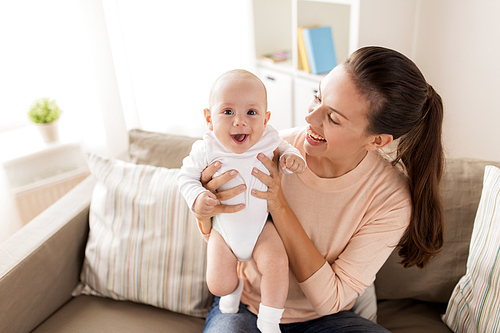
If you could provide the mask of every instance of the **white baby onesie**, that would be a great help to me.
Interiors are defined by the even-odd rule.
[[[229,170],[237,169],[238,175],[222,186],[219,191],[233,188],[242,184],[246,184],[246,191],[235,197],[221,203],[228,205],[245,204],[245,209],[235,213],[219,214],[213,218],[213,228],[220,233],[239,261],[248,261],[252,259],[252,253],[258,238],[267,220],[267,201],[251,195],[251,190],[256,189],[260,191],[266,191],[268,187],[250,173],[254,167],[268,174],[267,168],[256,158],[260,152],[272,159],[274,150],[278,148],[280,157],[287,152],[296,155],[303,159],[299,151],[294,147],[279,137],[278,132],[268,124],[262,138],[247,151],[241,154],[233,153],[218,141],[212,131],[207,132],[201,140],[196,141],[193,145],[190,155],[184,159],[179,178],[179,187],[191,210],[198,195],[207,190],[200,183],[201,172],[209,165],[216,161],[221,161],[221,167],[214,176],[219,175]]]

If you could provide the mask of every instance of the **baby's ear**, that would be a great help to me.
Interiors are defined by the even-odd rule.
[[[211,119],[211,114],[209,109],[207,108],[205,108],[204,111],[204,116],[206,120],[209,130],[213,130],[213,125]]]
[[[267,125],[268,120],[269,121],[271,114],[271,112],[270,111],[266,111],[264,125]]]

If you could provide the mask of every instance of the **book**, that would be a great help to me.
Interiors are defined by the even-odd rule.
[[[291,56],[291,52],[289,51],[283,50],[285,51],[278,51],[267,54],[262,55],[261,57],[263,60],[267,60],[273,63],[287,61]]]
[[[310,73],[317,74],[322,74],[331,71],[337,64],[335,49],[333,39],[332,31],[330,26],[322,26],[314,28],[302,28],[302,36],[307,56],[307,62],[310,69]]]
[[[298,56],[299,54],[298,61],[298,69],[304,70],[305,72],[310,73],[310,70],[307,58],[306,50],[305,48],[302,30],[306,27],[300,27],[299,26],[297,35],[298,47]]]

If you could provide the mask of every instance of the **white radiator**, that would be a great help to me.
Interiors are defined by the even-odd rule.
[[[23,223],[28,222],[60,198],[76,185],[89,175],[87,164],[78,144],[56,144],[42,151],[26,156],[5,162],[4,166],[10,186],[16,202],[20,217]]]

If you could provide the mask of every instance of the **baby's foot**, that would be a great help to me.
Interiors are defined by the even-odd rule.
[[[263,333],[281,333],[279,325],[281,318],[284,309],[279,309],[270,307],[260,304],[258,317],[257,322],[257,326],[259,330]]]
[[[233,314],[237,313],[239,309],[240,300],[243,288],[243,282],[240,278],[238,286],[235,291],[228,295],[224,296],[220,297],[219,308],[222,313],[226,313]]]

